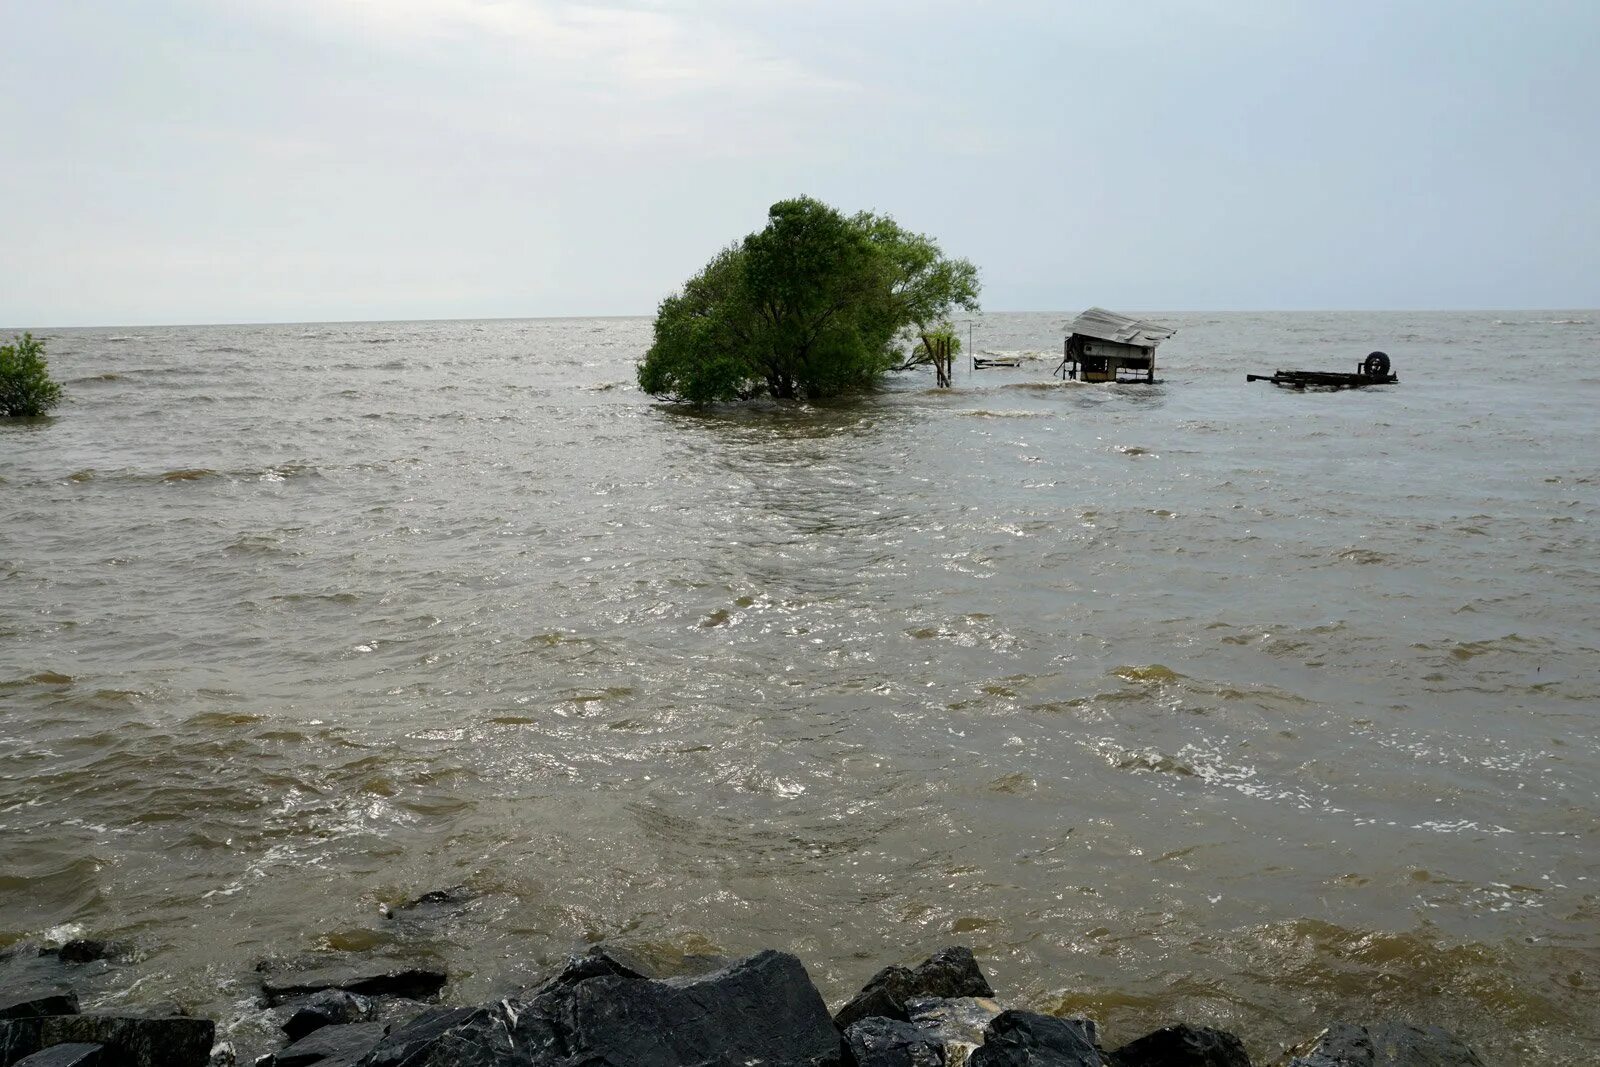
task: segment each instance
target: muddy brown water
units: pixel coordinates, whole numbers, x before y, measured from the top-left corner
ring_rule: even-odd
[[[54,419],[0,424],[0,943],[90,935],[128,940],[138,961],[86,980],[85,1003],[109,1007],[173,1000],[217,1017],[245,1045],[265,1037],[249,971],[257,959],[347,953],[445,962],[463,1002],[507,989],[586,941],[616,938],[660,956],[776,946],[798,952],[830,999],[843,998],[877,968],[957,941],[975,948],[1004,1000],[1098,1017],[1113,1043],[1178,1018],[1234,1028],[1260,1057],[1336,1018],[1393,1014],[1455,1027],[1498,1063],[1589,1064],[1600,1058],[1600,551],[1600,313],[1173,314],[1158,387],[1059,385],[1049,378],[1065,315],[986,315],[973,329],[979,349],[1028,355],[1018,369],[959,370],[948,392],[916,373],[865,401],[695,415],[652,403],[630,383],[649,320],[612,319],[39,331],[70,398]],[[1402,384],[1359,393],[1294,394],[1243,379],[1279,367],[1345,369],[1375,347],[1391,353]],[[477,900],[426,922],[383,920],[377,907],[462,882]]]

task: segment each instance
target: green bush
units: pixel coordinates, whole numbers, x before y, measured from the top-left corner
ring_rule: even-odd
[[[946,258],[930,238],[904,230],[890,218],[864,213],[849,217],[814,199],[804,197],[773,204],[764,229],[723,250],[678,292],[662,302],[654,326],[654,342],[638,366],[638,382],[645,393],[697,405],[767,396],[781,399],[825,397],[872,387],[888,372],[919,360],[905,351],[928,329],[949,329],[948,316],[954,307],[977,309],[977,270],[969,261]]]
[[[41,342],[34,339],[30,333],[26,333],[12,344],[0,346],[0,416],[38,416],[56,406],[61,398],[61,387],[50,378]]]

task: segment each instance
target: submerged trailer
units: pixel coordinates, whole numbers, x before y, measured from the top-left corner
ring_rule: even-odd
[[[1300,389],[1340,389],[1399,383],[1398,375],[1393,373],[1390,359],[1385,352],[1373,351],[1358,365],[1355,373],[1299,370],[1275,370],[1272,375],[1247,374],[1247,382],[1265,381],[1281,387]]]
[[[1175,334],[1175,329],[1121,315],[1096,307],[1083,312],[1069,325],[1062,360],[1055,373],[1059,378],[1091,382],[1130,382],[1155,383],[1155,350],[1158,345]]]

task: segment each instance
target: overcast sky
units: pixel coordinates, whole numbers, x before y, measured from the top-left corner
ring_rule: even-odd
[[[726,242],[759,227],[771,201],[799,194],[886,213],[980,265],[988,310],[1066,310],[1096,304],[1134,309],[1594,307],[1600,300],[1600,4],[1592,0],[1377,2],[1210,0],[982,3],[977,0],[618,0],[603,5],[525,0],[0,0],[5,90],[0,96],[0,322],[12,326],[646,313]]]

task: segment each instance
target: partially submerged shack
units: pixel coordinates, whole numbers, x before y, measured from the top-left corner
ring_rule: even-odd
[[[1175,329],[1121,315],[1096,307],[1081,313],[1068,327],[1069,333],[1065,341],[1063,359],[1055,373],[1062,378],[1092,382],[1155,382],[1155,349],[1163,341],[1174,335]]]

